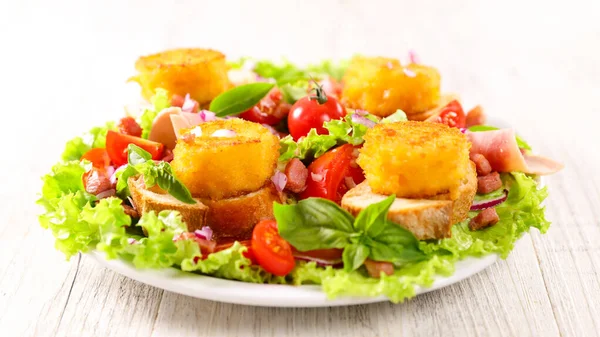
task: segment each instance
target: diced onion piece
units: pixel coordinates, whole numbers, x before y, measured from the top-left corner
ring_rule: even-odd
[[[275,186],[278,192],[282,192],[284,190],[287,183],[287,177],[285,174],[278,170],[276,170],[274,175],[271,178],[271,180]]]
[[[355,113],[351,115],[351,119],[353,123],[361,124],[369,128],[371,128],[377,124],[373,121],[365,117]]]
[[[189,93],[187,94],[186,94],[184,102],[181,108],[182,111],[187,112],[193,112],[194,107],[195,103],[190,97]]]
[[[323,179],[324,178],[322,174],[318,174],[314,173],[311,172],[311,179],[316,182],[321,182]]]
[[[202,230],[196,230],[194,233],[196,236],[197,237],[201,239],[210,240],[212,239],[213,231],[210,227],[206,226],[204,226],[200,229]]]
[[[488,208],[493,207],[499,204],[500,204],[506,200],[508,195],[508,191],[504,190],[502,195],[496,198],[478,201],[474,201],[472,205],[471,206],[470,210],[474,211],[481,210]]]

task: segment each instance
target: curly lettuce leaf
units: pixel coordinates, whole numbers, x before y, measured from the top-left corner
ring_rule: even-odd
[[[548,229],[550,224],[545,218],[544,213],[545,208],[541,205],[547,194],[547,188],[539,189],[535,180],[523,173],[513,172],[504,176],[505,185],[509,189],[508,200],[495,207],[500,219],[498,223],[491,227],[477,231],[470,231],[468,224],[471,218],[478,214],[472,211],[468,219],[454,226],[452,230],[452,238],[440,240],[435,242],[421,242],[420,247],[425,253],[450,254],[458,258],[469,256],[481,256],[492,253],[498,253],[501,257],[506,258],[519,238],[532,227],[537,228],[544,234]]]
[[[147,139],[149,135],[153,122],[156,117],[162,110],[171,106],[168,91],[164,89],[157,88],[154,95],[150,98],[152,106],[152,109],[145,109],[140,119],[140,125],[142,129],[142,138]]]
[[[93,128],[82,136],[74,138],[66,143],[65,148],[62,154],[62,160],[67,161],[80,160],[83,154],[93,148],[105,148],[107,130],[114,130],[115,126],[114,122],[109,122],[102,126]]]
[[[395,303],[402,302],[406,299],[415,296],[416,286],[428,287],[432,285],[437,274],[448,276],[454,272],[453,258],[449,256],[436,256],[430,259],[405,266],[391,275],[383,275],[378,279],[367,276],[364,270],[359,270],[351,272],[347,272],[342,269],[335,269],[331,267],[319,267],[313,262],[301,263],[292,271],[291,278],[294,285],[307,284],[320,284],[328,298],[333,299],[339,296],[365,296],[370,297],[385,296]]]

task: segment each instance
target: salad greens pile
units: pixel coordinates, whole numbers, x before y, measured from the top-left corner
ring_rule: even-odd
[[[77,137],[67,143],[61,160],[44,178],[41,196],[38,202],[46,211],[38,218],[42,227],[51,230],[56,240],[54,246],[68,258],[93,249],[106,253],[107,258],[121,258],[140,268],[157,268],[176,267],[186,271],[246,282],[302,285],[317,283],[330,298],[342,295],[369,296],[386,296],[393,302],[400,302],[415,295],[415,286],[431,286],[437,274],[450,275],[454,272],[454,263],[463,258],[494,253],[506,258],[517,240],[533,226],[544,233],[549,227],[542,204],[547,195],[546,188],[540,189],[533,177],[517,172],[502,174],[504,189],[508,190],[507,200],[495,207],[500,219],[495,226],[472,232],[468,225],[475,212],[471,212],[468,219],[453,226],[451,239],[419,241],[410,232],[387,220],[387,211],[394,200],[393,196],[368,207],[355,218],[333,202],[317,198],[306,199],[290,205],[275,204],[274,211],[281,236],[301,251],[331,248],[343,249],[344,268],[322,267],[313,262],[297,262],[294,270],[285,277],[271,275],[244,256],[246,247],[237,242],[229,248],[203,257],[196,241],[179,236],[188,230],[177,211],[145,212],[136,223],[125,212],[121,202],[129,196],[126,178],[142,174],[147,185],[157,184],[183,202],[195,202],[184,185],[176,179],[167,163],[155,163],[147,152],[134,145],[129,145],[128,165],[118,170],[117,196],[101,199],[85,191],[81,176],[92,167],[89,162],[79,160],[83,154],[92,148],[105,146],[107,131],[116,128],[113,122],[94,128],[82,137]],[[399,112],[382,120],[367,114],[353,119],[354,112],[343,119],[324,123],[329,135],[318,135],[313,131],[296,143],[290,136],[281,139],[281,161],[318,157],[334,146],[345,143],[359,145],[368,127],[368,122],[389,122],[406,120],[406,114]],[[266,61],[255,61],[254,71],[260,76],[274,78],[279,86],[292,93],[298,84],[314,74],[327,74],[339,79],[345,67],[328,61],[302,69],[287,62],[276,64]],[[157,114],[170,103],[166,92],[158,91],[149,109],[145,110],[141,118],[141,126],[146,137]],[[381,278],[369,277],[363,264],[367,258],[377,261],[389,261],[396,267],[392,275],[381,274]],[[256,86],[251,89],[262,98],[274,85],[264,82],[260,88]],[[214,109],[226,116],[232,107],[213,100]],[[243,60],[232,66],[240,67],[249,60]]]

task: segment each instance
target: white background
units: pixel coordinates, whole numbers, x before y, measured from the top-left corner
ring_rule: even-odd
[[[0,224],[0,336],[38,335],[210,335],[397,335],[401,334],[448,335],[591,335],[600,330],[600,222],[599,134],[597,130],[600,90],[600,1],[482,1],[468,0],[446,1],[186,1],[0,1],[0,140],[2,145],[0,205],[3,220]],[[208,47],[221,50],[232,59],[242,55],[307,62],[328,58],[346,58],[355,53],[404,57],[409,49],[417,50],[424,62],[440,68],[444,90],[458,92],[470,102],[483,104],[487,112],[508,120],[543,153],[566,163],[565,171],[549,179],[548,216],[555,224],[545,237],[535,233],[521,242],[511,257],[470,280],[401,305],[384,304],[328,310],[273,310],[238,307],[191,299],[134,283],[98,267],[86,257],[67,262],[53,249],[51,239],[38,227],[35,215],[41,211],[34,204],[41,177],[59,157],[65,141],[95,125],[120,116],[136,88],[124,85],[138,56],[173,47]]]

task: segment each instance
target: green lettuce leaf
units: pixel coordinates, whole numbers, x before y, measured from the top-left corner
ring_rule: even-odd
[[[542,233],[546,232],[550,224],[544,217],[544,207],[540,204],[547,196],[547,188],[538,189],[537,183],[533,178],[517,171],[504,176],[505,186],[510,190],[506,201],[495,207],[500,219],[498,223],[491,227],[477,231],[470,231],[468,224],[471,218],[478,214],[472,211],[468,219],[452,227],[452,238],[440,240],[433,242],[420,242],[420,249],[427,253],[450,254],[458,258],[469,256],[481,256],[492,253],[498,253],[501,257],[506,258],[519,238],[532,227],[538,228]]]
[[[105,145],[106,139],[107,130],[114,130],[115,126],[114,122],[108,122],[104,126],[91,128],[91,130],[80,137],[76,137],[67,142],[61,158],[66,161],[80,160],[83,154],[93,148],[103,148],[107,146]]]
[[[160,88],[157,88],[154,95],[151,98],[152,109],[145,109],[140,119],[140,125],[142,129],[142,138],[147,139],[149,135],[153,122],[156,117],[162,110],[171,106],[168,91]]]

